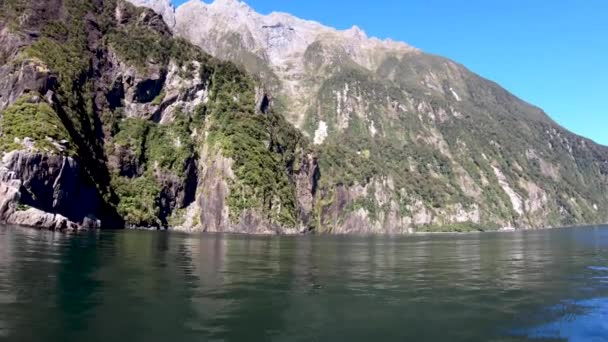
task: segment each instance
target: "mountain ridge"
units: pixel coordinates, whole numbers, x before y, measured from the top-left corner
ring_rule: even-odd
[[[170,0],[132,0],[131,2],[136,5],[149,7],[161,14],[165,17],[168,13],[169,19],[167,24],[172,30],[176,30],[176,22],[175,15],[182,6],[184,13],[193,8],[205,8],[221,6],[230,10],[243,10],[249,13],[253,13],[263,20],[274,21],[281,25],[281,18],[291,21],[297,21],[320,27],[327,30],[347,35],[352,35],[364,39],[391,44],[398,44],[407,49],[441,58],[446,58],[436,54],[426,52],[405,42],[393,39],[389,37],[383,39],[372,36],[368,37],[367,33],[354,23],[351,28],[345,29],[337,29],[314,20],[300,18],[286,12],[274,11],[268,14],[259,14],[243,0],[216,0],[209,3],[199,0],[189,0],[177,5],[172,4]],[[496,81],[475,73],[476,75],[489,81],[499,86],[501,85]],[[519,96],[515,96],[520,100],[540,109],[530,101],[524,100]],[[456,62],[462,67],[472,72],[469,68],[460,63]]]
[[[172,5],[168,0],[133,0],[132,2],[137,5],[144,5],[153,9],[158,8],[164,8],[160,13],[170,13],[170,22],[175,24],[168,24],[170,28],[177,31],[176,33],[186,36],[189,34],[182,32],[190,23],[180,24],[181,27],[177,27],[175,16],[181,16],[183,21],[189,18],[182,18],[187,15],[196,17],[197,11],[202,10],[209,12],[216,11],[220,8],[221,15],[234,15],[233,11],[244,12],[248,15],[255,17],[255,21],[265,23],[257,26],[264,28],[273,27],[268,23],[275,23],[275,26],[281,27],[284,25],[289,27],[290,25],[285,23],[301,23],[311,26],[315,26],[326,34],[332,33],[348,37],[356,37],[358,41],[366,40],[371,42],[387,44],[386,48],[396,50],[401,53],[408,52],[412,52],[423,53],[427,55],[445,59],[446,58],[435,54],[427,53],[402,41],[396,41],[390,38],[381,39],[374,37],[368,37],[367,34],[356,25],[354,25],[349,29],[341,30],[325,25],[313,20],[306,19],[302,19],[285,12],[278,12],[274,11],[268,14],[259,14],[245,2],[240,0],[216,0],[210,3],[207,3],[200,0],[189,0],[177,6]],[[475,73],[465,66],[459,63],[455,63],[461,67],[481,78],[494,84],[501,87],[496,81],[490,80],[481,75]],[[214,47],[199,43],[207,51],[213,54],[218,53]],[[528,101],[516,96],[518,100],[526,103],[535,108],[542,110]],[[200,33],[195,33],[203,39],[207,39],[208,32]],[[258,44],[262,44],[263,39],[258,38]],[[250,50],[256,50],[260,48],[249,47]],[[233,18],[242,17],[242,13]],[[269,62],[274,63],[271,57]],[[313,41],[316,37],[308,39]],[[375,68],[367,66],[370,70]],[[248,29],[252,26],[249,22]],[[230,13],[222,13],[227,10]]]
[[[164,8],[158,13],[170,13],[170,18],[168,25],[175,30],[175,14],[179,8],[187,4],[191,6],[210,6],[217,2],[225,7],[244,8],[249,12],[256,13],[254,9],[249,6],[245,1],[238,0],[220,1],[214,1],[207,3],[200,0],[188,0],[176,6],[168,0],[133,0],[134,4],[144,5],[148,2],[147,6],[153,9],[160,8]],[[439,57],[446,58],[435,54],[426,52],[419,48],[411,46],[407,43],[388,37],[384,38],[368,37],[365,31],[355,24],[350,29],[337,29],[330,26],[311,19],[307,19],[299,18],[287,12],[275,11],[268,14],[258,14],[262,17],[271,17],[275,16],[282,17],[289,17],[306,22],[318,25],[322,27],[344,33],[351,31],[356,32],[356,34],[374,40],[390,43],[404,44],[404,46],[417,50],[418,52],[425,53]],[[538,107],[532,103],[532,101],[526,100],[520,95],[515,95],[518,99],[531,105],[531,106]],[[496,80],[490,79],[483,75],[478,74],[472,71],[476,75],[500,86]],[[607,146],[599,143],[593,139],[582,134],[574,133],[579,136],[591,140],[598,145]],[[470,68],[460,63],[456,63],[470,71]],[[564,129],[569,129],[560,124]],[[508,93],[513,93],[510,89]],[[548,116],[555,121],[549,114]]]

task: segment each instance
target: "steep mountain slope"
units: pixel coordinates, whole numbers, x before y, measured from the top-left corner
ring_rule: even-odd
[[[326,71],[322,69],[326,64],[336,67],[359,65],[371,70],[376,68],[389,56],[416,52],[417,50],[403,43],[370,39],[358,27],[342,32],[321,25],[315,22],[301,20],[285,13],[273,13],[267,16],[259,15],[244,3],[237,0],[218,0],[208,5],[198,0],[191,0],[178,8],[174,16],[176,21],[174,31],[198,45],[216,57],[232,60],[246,66],[252,73],[260,75],[275,96],[281,96],[286,114],[290,120],[300,127],[304,124],[305,118],[304,114],[320,85],[319,81],[325,77]]]
[[[303,136],[269,107],[260,113],[256,109],[263,98],[251,77],[231,63],[216,60],[185,41],[173,38],[161,16],[148,9],[138,8],[121,0],[55,0],[48,2],[12,0],[0,2],[0,148],[3,154],[0,169],[0,221],[57,229],[100,226],[111,228],[126,226],[170,227],[190,230],[293,233],[308,229],[313,197],[316,163]]]
[[[569,132],[556,124],[541,110],[518,99],[497,85],[474,74],[461,65],[444,58],[427,54],[403,43],[368,38],[359,28],[340,31],[282,13],[260,15],[239,0],[217,0],[211,4],[191,0],[175,10],[173,31],[216,56],[240,64],[261,80],[271,104],[313,141],[319,154],[320,176],[315,204],[316,229],[337,232],[401,232],[413,229],[469,229],[479,227],[536,227],[603,222],[607,222],[608,196],[608,149]]]
[[[255,233],[295,233],[305,231],[341,233],[399,233],[429,230],[470,230],[512,226],[527,228],[608,221],[608,149],[563,130],[539,109],[519,100],[495,84],[446,59],[424,53],[405,44],[368,38],[358,29],[339,31],[285,14],[259,15],[238,0],[217,0],[211,5],[193,0],[174,10],[166,0],[132,0],[135,4],[153,7],[165,16],[120,0],[0,0],[0,222],[54,228],[145,226],[200,231],[225,231]],[[203,49],[221,58],[210,57]]]

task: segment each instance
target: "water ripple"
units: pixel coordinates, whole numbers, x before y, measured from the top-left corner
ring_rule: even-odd
[[[602,266],[589,266],[588,269],[595,271],[608,272],[608,267]]]
[[[533,339],[565,339],[571,342],[595,342],[608,341],[608,298],[598,298],[589,300],[575,302],[574,305],[585,313],[577,314],[569,313],[561,317],[556,321],[523,331],[523,335]]]
[[[387,238],[313,236],[291,237],[250,237],[242,236],[159,234],[151,232],[102,232],[94,234],[62,234],[0,227],[0,340],[32,342],[39,341],[109,341],[154,342],[170,339],[177,341],[370,341],[480,341],[553,339],[600,341],[607,336],[608,268],[607,229],[577,229],[505,234],[441,235]],[[550,303],[562,303],[545,309]]]

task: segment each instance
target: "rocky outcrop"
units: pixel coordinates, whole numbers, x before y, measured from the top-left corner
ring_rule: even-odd
[[[311,154],[305,159],[294,177],[298,202],[298,206],[301,222],[297,226],[291,227],[283,226],[274,222],[261,212],[257,210],[245,210],[236,217],[231,217],[231,209],[228,202],[231,186],[237,180],[233,170],[234,161],[223,156],[219,151],[208,147],[204,147],[200,161],[200,167],[198,173],[200,177],[197,186],[196,201],[185,210],[183,223],[171,229],[192,232],[225,232],[255,234],[296,234],[308,231],[311,222],[318,168],[314,158]]]
[[[319,177],[319,171],[316,156],[312,154],[304,155],[294,167],[292,179],[294,186],[299,222],[291,227],[279,224],[271,219],[267,214],[259,210],[243,210],[236,218],[229,204],[230,190],[239,181],[234,172],[234,160],[223,155],[217,146],[205,144],[201,150],[198,168],[195,201],[183,211],[181,223],[170,229],[192,232],[226,232],[256,234],[295,234],[309,231],[314,222],[314,210],[317,184]]]
[[[27,59],[17,62],[4,64],[0,66],[0,112],[13,103],[23,95],[30,92],[34,93],[45,94],[54,87],[57,81],[55,75],[51,74],[45,65],[34,59]]]
[[[69,157],[42,154],[26,151],[12,151],[3,156],[0,166],[0,221],[9,224],[21,224],[31,226],[39,226],[52,229],[71,229],[81,225],[91,227],[99,227],[100,223],[95,218],[99,211],[100,201],[94,186],[85,181],[81,174],[82,171],[76,161]]]
[[[165,124],[172,122],[177,111],[192,112],[200,105],[205,103],[208,99],[208,83],[197,76],[200,72],[201,64],[195,61],[181,67],[172,62],[167,66],[155,64],[148,64],[143,70],[123,61],[115,53],[111,52],[110,58],[112,67],[106,76],[111,86],[110,90],[107,95],[107,99],[111,107],[123,109],[126,117],[144,119]]]
[[[170,0],[131,0],[130,2],[137,6],[144,6],[150,8],[155,12],[161,15],[167,25],[170,29],[174,29],[176,22],[175,17],[174,8]]]
[[[162,65],[154,64],[150,64],[143,70],[122,61],[115,53],[110,50],[109,53],[109,69],[104,76],[107,80],[106,82],[111,85],[106,97],[109,104],[112,109],[119,108],[124,108],[125,116],[146,119],[159,116],[160,106],[160,101],[156,100],[161,95],[167,75],[167,71]]]
[[[296,193],[296,197],[298,201],[299,212],[302,223],[302,230],[308,229],[314,222],[314,212],[315,201],[317,197],[317,191],[320,175],[320,171],[318,163],[317,156],[313,154],[309,154],[304,156],[299,165],[294,173],[294,180]]]
[[[114,10],[114,16],[117,23],[123,25],[134,23],[139,26],[143,26],[153,30],[170,39],[171,29],[174,25],[174,17],[172,14],[173,10],[172,6],[168,0],[135,0],[130,2],[137,6],[145,6],[143,11],[133,11],[129,5],[121,1],[116,2],[116,6]]]
[[[4,222],[8,222],[8,218],[14,213],[19,202],[20,196],[19,187],[20,189],[20,181],[15,179],[5,178],[0,184],[0,216]]]
[[[75,230],[79,229],[80,225],[70,221],[65,217],[59,214],[53,214],[34,208],[30,208],[22,211],[18,210],[14,212],[4,220],[5,223],[51,230]]]
[[[228,206],[227,199],[229,192],[229,182],[233,181],[235,177],[232,168],[232,160],[223,156],[219,153],[203,153],[201,161],[202,169],[202,175],[199,183],[197,187],[199,190],[196,201],[199,209],[200,225],[200,230],[208,232],[220,232],[231,230],[230,215],[230,210]]]
[[[207,104],[209,97],[209,80],[197,76],[201,74],[202,65],[199,61],[194,61],[181,67],[173,63],[169,63],[169,69],[165,83],[162,100],[160,100],[159,111],[157,115],[160,123],[168,123],[173,121],[177,112],[179,111],[187,113],[194,112],[202,105]]]

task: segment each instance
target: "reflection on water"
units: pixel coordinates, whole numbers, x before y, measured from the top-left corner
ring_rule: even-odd
[[[70,235],[3,226],[0,230],[0,338],[12,341],[164,341],[168,339],[179,341],[221,340],[226,341],[394,340],[457,341],[515,341],[532,339],[601,340],[606,337],[608,257],[608,228],[569,229],[535,232],[399,237],[261,237],[206,235],[202,236],[132,231],[74,234]]]

